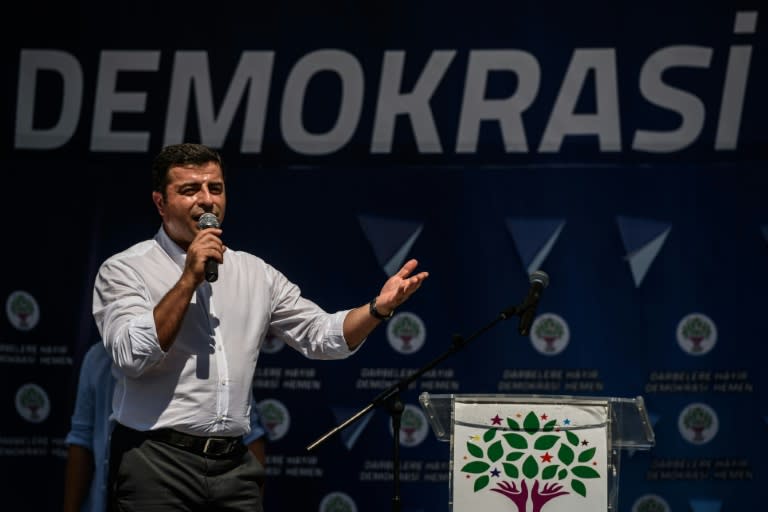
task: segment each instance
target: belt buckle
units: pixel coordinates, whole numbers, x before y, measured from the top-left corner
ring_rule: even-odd
[[[205,443],[203,450],[204,455],[223,455],[229,452],[231,446],[229,440],[214,438],[208,438]]]

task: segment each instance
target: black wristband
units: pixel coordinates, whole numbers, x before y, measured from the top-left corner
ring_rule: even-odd
[[[369,313],[374,317],[380,320],[387,320],[391,318],[394,314],[394,310],[390,311],[389,315],[384,315],[379,312],[376,307],[376,298],[374,297],[369,303]]]

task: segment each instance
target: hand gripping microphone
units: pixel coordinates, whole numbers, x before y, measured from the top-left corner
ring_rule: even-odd
[[[213,213],[204,213],[200,218],[198,222],[198,228],[202,230],[208,228],[219,228],[220,226],[218,219]],[[205,279],[209,282],[215,282],[218,278],[218,262],[212,258],[208,258],[205,263]]]
[[[549,283],[549,277],[545,272],[538,270],[532,273],[529,277],[529,281],[531,285],[526,299],[522,306],[522,311],[518,329],[520,335],[527,336],[529,332],[543,289],[547,287]]]

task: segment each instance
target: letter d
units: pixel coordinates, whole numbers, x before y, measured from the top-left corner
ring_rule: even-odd
[[[79,63],[75,57],[68,53],[56,50],[33,50],[23,49],[20,56],[15,135],[15,148],[28,149],[54,149],[67,143],[74,133],[79,119],[83,88],[83,74]],[[62,76],[63,84],[61,107],[57,123],[50,128],[35,129],[33,125],[35,108],[35,94],[37,86],[37,77],[40,70],[56,71]]]

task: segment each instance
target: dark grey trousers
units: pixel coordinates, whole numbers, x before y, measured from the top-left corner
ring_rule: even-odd
[[[109,511],[114,512],[166,512],[170,511],[207,512],[263,512],[262,501],[257,480],[263,476],[263,469],[260,464],[245,446],[226,457],[212,458],[197,454],[156,440],[148,439],[143,433],[118,425],[113,432],[110,447],[109,494]]]

